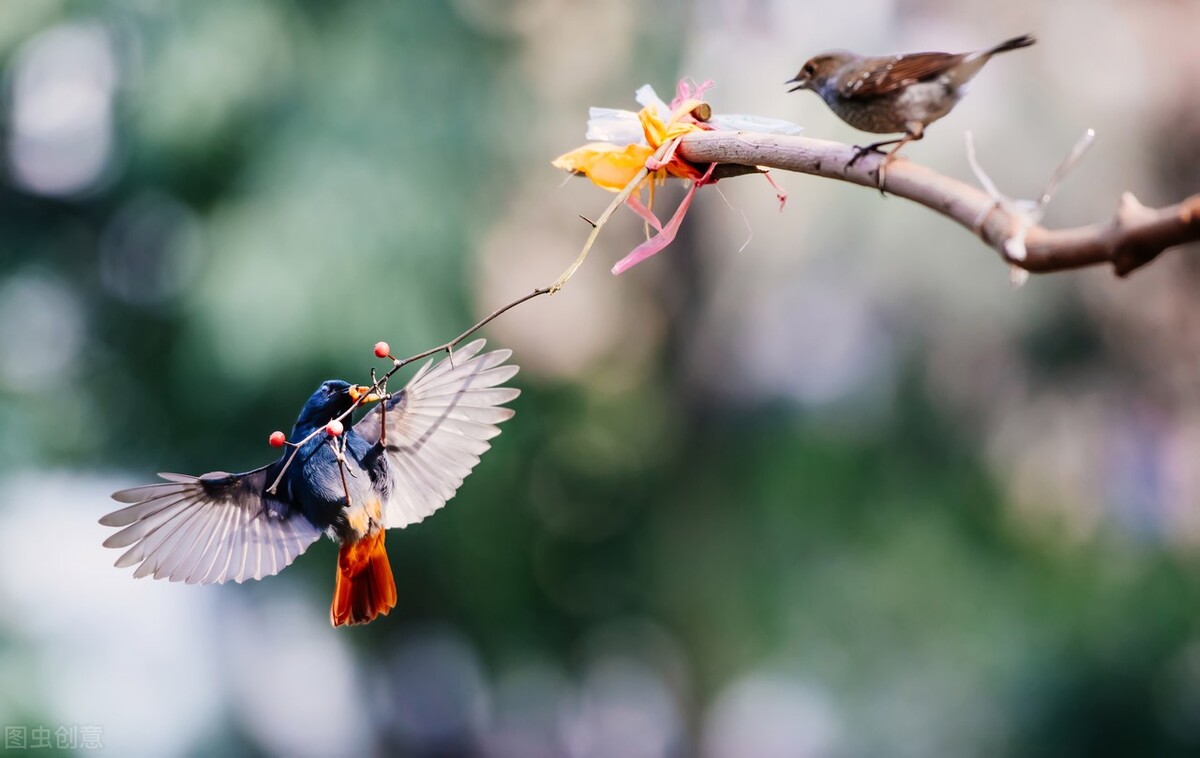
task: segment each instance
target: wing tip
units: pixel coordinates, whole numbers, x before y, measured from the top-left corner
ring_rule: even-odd
[[[145,485],[140,487],[129,488],[117,491],[111,494],[111,499],[116,502],[124,504],[137,504],[143,502],[144,498],[141,494],[141,490],[148,486],[160,486],[158,485]]]
[[[167,472],[160,472],[156,475],[168,484],[158,483],[145,484],[116,491],[110,496],[114,501],[127,504],[137,504],[157,497],[154,492],[168,488],[172,485],[188,485],[199,481],[198,477]]]

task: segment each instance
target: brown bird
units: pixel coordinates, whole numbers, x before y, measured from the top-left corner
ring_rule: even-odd
[[[855,128],[872,133],[904,133],[902,137],[878,142],[859,148],[850,165],[867,153],[888,145],[897,145],[886,155],[884,166],[906,143],[923,138],[925,127],[949,113],[965,93],[965,86],[994,55],[1032,45],[1036,41],[1032,35],[1024,35],[1007,40],[989,49],[966,53],[927,52],[877,57],[867,57],[844,51],[826,52],[811,58],[787,84],[795,84],[788,92],[807,89],[817,93],[838,117]]]

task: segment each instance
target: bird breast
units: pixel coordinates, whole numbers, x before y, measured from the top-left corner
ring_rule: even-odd
[[[820,92],[829,106],[839,117],[854,128],[869,132],[885,134],[906,132],[911,122],[918,122],[926,126],[949,113],[958,99],[955,91],[940,79],[912,84],[885,95],[870,97],[853,96],[843,97],[836,91]]]
[[[297,477],[291,488],[295,498],[310,521],[320,528],[340,530],[349,522],[347,510],[363,507],[371,498],[378,499],[378,494],[374,492],[370,475],[360,464],[355,455],[349,451],[345,457],[345,474],[344,478],[336,456],[328,443],[323,440],[320,445],[311,450],[302,450],[298,466],[293,469]]]

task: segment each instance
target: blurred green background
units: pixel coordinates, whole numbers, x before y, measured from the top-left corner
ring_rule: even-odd
[[[1052,227],[1108,220],[1123,189],[1154,205],[1174,201],[1200,186],[1199,5],[1187,2],[862,0],[820,6],[781,0],[351,2],[6,0],[0,7],[5,166],[0,211],[0,724],[31,741],[40,730],[99,728],[103,746],[118,755],[692,756],[1177,755],[1200,753],[1200,309],[1195,254],[1170,253],[1124,282],[1099,269],[1008,286],[1006,266],[963,230],[907,202],[808,176],[777,176],[792,197],[781,215],[766,182],[747,177],[701,193],[676,245],[618,279],[606,272],[641,233],[633,214],[619,214],[568,288],[504,316],[485,332],[523,365],[516,416],[445,511],[388,539],[400,605],[370,627],[332,630],[327,622],[336,546],[323,540],[280,576],[239,586],[191,587],[131,580],[101,545],[108,493],[166,471],[246,470],[272,458],[266,435],[289,424],[323,378],[366,380],[376,339],[407,355],[444,341],[493,308],[553,279],[573,257],[608,195],[553,171],[548,160],[582,143],[588,105],[635,108],[632,91],[647,81],[668,97],[678,77],[714,78],[713,109],[791,119],[818,137],[862,142],[811,94],[786,95],[783,83],[812,53],[835,46],[875,53],[980,47],[1032,30],[1041,44],[992,63],[963,104],[906,154],[968,180],[962,132],[974,130],[981,160],[1006,193],[1031,197],[1085,127],[1097,129],[1097,145],[1049,207]]]

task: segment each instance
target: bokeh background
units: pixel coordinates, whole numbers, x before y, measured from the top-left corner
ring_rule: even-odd
[[[1031,197],[1087,126],[1099,139],[1048,209],[1054,227],[1109,219],[1124,189],[1151,205],[1172,202],[1200,187],[1200,3],[1162,0],[788,2],[784,0],[352,2],[4,0],[0,7],[3,178],[0,208],[0,724],[26,729],[101,726],[104,747],[119,755],[693,756],[1180,755],[1200,752],[1200,268],[1195,250],[1170,253],[1124,282],[1101,270],[1039,278],[1016,290],[997,257],[943,217],[873,191],[797,175],[776,176],[791,198],[781,215],[768,184],[750,176],[702,192],[675,246],[618,279],[606,269],[640,239],[633,214],[619,214],[568,288],[504,316],[485,332],[521,362],[519,413],[446,510],[387,540],[401,598],[392,615],[364,628],[332,630],[327,622],[336,546],[323,540],[280,576],[239,586],[199,587],[131,580],[101,545],[108,493],[165,471],[245,470],[270,460],[269,431],[285,428],[320,379],[365,380],[379,338],[404,355],[442,342],[494,307],[553,279],[573,257],[608,195],[549,167],[550,158],[582,143],[588,105],[635,108],[632,91],[648,82],[668,97],[678,77],[714,78],[714,109],[791,119],[818,137],[862,142],[810,93],[786,94],[783,84],[810,54],[834,46],[873,52],[977,48],[1032,30],[1041,43],[993,62],[961,105],[907,155],[968,180],[963,133],[973,129],[982,162],[1008,194]]]

